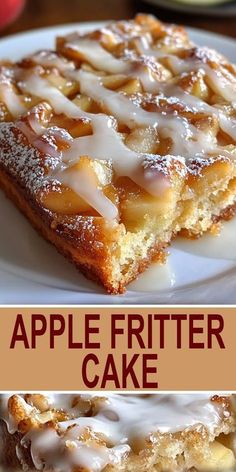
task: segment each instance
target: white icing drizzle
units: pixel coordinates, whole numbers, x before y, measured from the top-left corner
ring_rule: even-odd
[[[58,90],[49,84],[45,79],[32,75],[29,79],[18,85],[29,93],[48,100],[51,105],[57,113],[63,113],[72,118],[79,118],[87,119],[92,122],[93,128],[93,135],[74,139],[70,149],[64,152],[64,161],[69,161],[74,163],[79,160],[80,156],[87,155],[93,159],[104,160],[112,160],[115,171],[120,175],[130,176],[136,182],[142,186],[147,188],[153,195],[159,195],[163,188],[168,187],[168,182],[163,187],[163,176],[158,177],[157,172],[154,180],[145,179],[145,172],[142,171],[142,166],[143,156],[129,149],[122,141],[119,135],[114,128],[114,122],[111,117],[103,114],[94,114],[85,112],[67,98]],[[104,207],[101,213],[105,217],[110,218]],[[149,114],[144,111],[147,124]],[[88,73],[88,78],[93,79],[93,75]],[[127,103],[133,104],[129,100],[123,97]],[[60,179],[59,173],[57,174],[58,181]],[[136,106],[137,114],[140,110]],[[107,90],[102,86],[103,91]],[[119,95],[113,92],[114,96]],[[90,191],[94,191],[94,186]],[[87,78],[87,75],[82,78]],[[103,137],[101,140],[101,133]]]
[[[187,169],[188,159],[208,158],[214,156],[235,158],[235,153],[218,145],[216,136],[208,130],[204,132],[179,113],[172,110],[167,112],[161,111],[150,112],[145,110],[125,94],[107,89],[103,84],[103,77],[81,69],[77,70],[75,64],[52,52],[43,51],[31,57],[34,62],[44,67],[55,67],[68,79],[79,82],[81,93],[91,98],[100,105],[103,110],[112,117],[102,113],[96,114],[85,112],[42,77],[38,75],[36,69],[17,85],[21,90],[32,95],[48,101],[57,114],[64,114],[70,118],[87,120],[91,123],[92,135],[81,137],[70,141],[71,147],[62,153],[62,164],[56,170],[53,176],[61,183],[70,187],[106,218],[113,219],[119,215],[115,205],[105,196],[100,188],[96,189],[94,185],[86,178],[87,186],[71,168],[83,156],[88,156],[93,159],[111,161],[115,173],[120,176],[127,176],[154,196],[158,196],[170,185],[168,175],[163,175],[162,168],[154,165],[148,167],[147,162],[154,162],[162,158],[157,155],[146,155],[130,149],[125,144],[117,131],[117,122],[131,128],[148,127],[156,129],[161,139],[171,138],[171,158],[173,162],[182,159],[182,169]],[[97,40],[72,34],[66,38],[66,47],[78,53],[78,58],[91,64],[95,69],[112,74],[121,74],[125,77],[139,77],[144,91],[152,94],[170,98],[173,104],[176,101],[194,113],[200,112],[217,119],[222,130],[236,142],[236,120],[228,116],[223,110],[216,106],[211,106],[173,84],[173,79],[163,82],[156,80],[152,65],[164,67],[161,60],[165,57],[173,73],[179,75],[194,71],[200,71],[207,76],[213,90],[234,106],[236,102],[236,89],[228,87],[231,74],[222,68],[216,71],[208,63],[208,57],[217,58],[212,51],[202,48],[196,49],[196,54],[183,59],[162,49],[153,47],[151,34],[147,34],[144,39],[134,35],[140,56],[133,52],[125,51],[123,57],[118,58],[108,51]],[[31,130],[41,137],[42,133],[35,123],[31,123]],[[41,150],[39,142],[31,137],[30,142]],[[50,153],[50,142],[46,147],[44,142],[44,150]],[[129,29],[126,34],[131,34]]]
[[[49,84],[47,80],[40,77],[35,74],[31,74],[29,78],[18,84],[21,89],[27,93],[31,94],[35,96],[48,101],[54,109],[57,114],[63,114],[63,113],[72,118],[81,118],[87,114],[84,112],[71,101],[66,97],[55,87]]]
[[[230,76],[227,80],[224,76],[221,71],[215,70],[208,66],[209,65],[204,65],[204,69],[206,73],[211,80],[211,84],[214,91],[220,95],[228,101],[231,102],[233,107],[236,108],[236,94],[235,85],[231,84]],[[231,74],[231,78],[233,77]]]
[[[109,72],[118,73],[122,74],[125,68],[128,75],[139,77],[145,91],[152,93],[163,93],[164,96],[171,97],[177,97],[185,105],[189,105],[198,111],[201,111],[218,116],[220,120],[220,124],[223,130],[236,140],[236,120],[228,119],[224,114],[193,95],[182,91],[180,87],[167,85],[157,82],[154,77],[149,67],[133,68],[131,63],[128,70],[128,64],[121,59],[119,60],[115,59],[117,62],[116,70],[107,70]],[[220,71],[216,71],[208,65],[196,60],[184,60],[180,59],[176,56],[162,53],[157,50],[147,50],[149,54],[155,53],[155,56],[159,58],[168,57],[175,73],[181,74],[185,72],[198,71],[200,66],[209,77],[215,92],[219,94],[227,100],[234,103],[236,100],[236,91],[229,87],[229,83]],[[115,111],[119,110],[119,105],[126,105],[120,109],[126,111],[126,116],[123,123],[128,124],[129,120],[128,116],[136,115],[133,107],[125,101],[123,96],[117,96],[117,106],[114,111],[112,108],[111,97],[112,92],[106,90],[106,97],[103,89],[103,100],[105,105],[109,104],[111,112],[115,115]],[[90,40],[90,44],[92,49],[96,50],[96,57],[100,56],[100,61],[104,63],[99,65],[102,70],[106,70],[106,64],[114,59],[111,53],[107,52],[95,40]],[[85,80],[84,93],[99,101],[101,96],[100,94],[102,86],[97,77],[95,76],[92,84],[90,79],[90,85]],[[143,110],[139,114],[138,121],[134,120],[134,124],[144,124],[148,121],[150,125],[156,125],[157,120],[153,120],[150,114]],[[79,81],[82,79],[81,75],[86,73],[81,70],[77,76]],[[96,66],[90,59],[89,55],[86,60],[96,67]],[[122,114],[118,118],[122,123]],[[162,124],[159,116],[158,122],[163,126]],[[92,89],[95,84],[97,89]],[[74,48],[77,49],[77,41]],[[104,52],[106,57],[105,62]]]
[[[193,95],[182,91],[180,87],[175,87],[157,82],[154,77],[150,68],[141,64],[139,68],[134,68],[132,62],[128,64],[127,60],[114,58],[112,54],[107,51],[95,40],[87,40],[92,50],[96,52],[96,57],[99,64],[99,68],[111,73],[122,73],[126,72],[127,75],[139,77],[143,86],[144,91],[156,94],[162,93],[168,97],[178,97],[184,105],[188,104],[195,109],[199,111],[203,111],[210,114],[217,115],[220,121],[221,128],[233,138],[236,140],[236,120],[228,118],[214,107],[209,105]],[[212,69],[209,65],[199,61],[189,59],[183,60],[174,55],[167,54],[157,49],[152,49],[148,47],[148,42],[146,38],[146,42],[142,44],[141,52],[145,55],[153,55],[159,59],[169,57],[171,65],[175,73],[181,74],[185,72],[197,71],[201,69],[206,73],[211,80],[211,84],[215,92],[219,94],[234,105],[236,101],[236,91],[230,86],[229,79],[227,80],[220,71]],[[84,38],[71,43],[66,44],[71,48],[74,44],[74,49],[80,52],[80,44],[83,44]],[[91,55],[87,54],[85,57],[96,69],[97,65],[93,61]],[[115,60],[116,65],[115,70],[106,66]],[[99,94],[96,93],[99,102]],[[146,48],[142,45],[146,43]],[[128,114],[127,104],[126,106],[127,114]],[[63,68],[59,69],[63,72]],[[91,97],[91,90],[89,93]]]
[[[86,38],[81,38],[71,42],[66,43],[66,47],[73,49],[84,57],[84,60],[90,64],[96,69],[104,71],[111,74],[117,74],[124,75],[124,77],[139,77],[145,91],[152,93],[156,93],[158,90],[158,84],[153,75],[151,68],[136,56],[116,58],[112,54],[102,47],[100,43],[94,40]],[[163,69],[162,64],[155,64],[158,65],[159,69]],[[59,63],[60,70],[63,72],[63,63],[61,68]],[[43,61],[41,61],[40,64],[43,65]]]
[[[104,393],[96,394],[98,407],[95,416],[82,416],[78,406],[72,404],[74,395],[61,394],[49,395],[49,400],[51,407],[57,410],[61,408],[71,416],[70,420],[57,423],[58,430],[50,428],[32,430],[23,437],[22,446],[30,447],[33,463],[38,470],[42,469],[43,465],[59,472],[71,471],[75,467],[83,467],[92,472],[101,472],[106,465],[118,464],[127,456],[134,446],[142,447],[146,438],[155,443],[155,434],[173,433],[194,428],[201,430],[203,426],[208,433],[210,441],[214,439],[220,425],[230,414],[220,402],[212,402],[210,394],[178,394],[126,395],[107,393],[104,400]],[[7,410],[7,395],[2,395],[3,400],[1,405],[0,416],[9,426]],[[81,435],[90,429],[92,437],[103,438],[102,444],[93,440],[84,442]],[[93,395],[85,394],[81,398],[87,401],[92,400]],[[22,397],[22,406],[29,407]],[[67,450],[68,454],[60,453]],[[11,427],[11,432],[15,431]]]
[[[137,106],[130,100],[125,95],[114,92],[107,89],[103,86],[99,77],[87,72],[81,70],[77,73],[77,77],[80,83],[81,91],[103,105],[120,122],[127,125],[131,128],[139,126],[147,126],[156,127],[159,131],[162,138],[171,138],[173,143],[172,148],[172,154],[175,156],[183,156],[186,160],[200,154],[205,155],[210,152],[217,152],[218,149],[216,139],[211,134],[202,132],[189,123],[187,119],[178,115],[167,115],[161,112],[148,112]],[[179,92],[179,96],[184,100],[186,94]],[[202,110],[204,102],[200,101],[199,106]],[[206,109],[210,111],[210,107],[208,109],[206,104]],[[196,102],[194,99],[195,107],[196,109]]]
[[[11,114],[15,118],[25,113],[27,109],[26,109],[20,96],[15,93],[11,84],[7,83],[0,83],[0,100],[1,100],[5,103],[8,110]]]
[[[97,41],[91,39],[85,38],[80,38],[72,42],[68,42],[66,46],[69,48],[73,49],[77,52],[80,53],[86,62],[88,62],[95,68],[112,74],[121,73],[127,73],[130,69],[130,65],[122,60],[116,58],[102,47]]]
[[[180,74],[187,72],[202,70],[208,75],[211,80],[211,84],[214,90],[228,101],[233,103],[235,106],[236,96],[236,91],[230,85],[230,77],[232,80],[232,74],[227,80],[223,75],[221,71],[212,69],[209,65],[199,61],[189,59],[185,60],[178,58],[178,56],[169,54],[157,49],[150,48],[147,40],[139,42],[142,44],[141,51],[145,56],[153,56],[158,59],[169,58],[171,66],[175,73]],[[175,87],[158,83],[151,72],[150,67],[142,68],[140,72],[136,67],[135,71],[130,65],[130,71],[126,70],[127,74],[139,77],[146,92],[154,93],[158,93],[162,92],[165,96],[170,96],[179,97],[184,104],[188,104],[198,110],[204,111],[209,113],[218,115],[222,119],[221,124],[226,123],[226,117],[222,114],[220,115],[217,109],[207,104],[198,98],[186,92],[181,91],[181,87]],[[236,124],[234,120],[232,127],[230,126],[231,120],[228,119],[227,130],[234,133],[229,135],[236,139],[236,131],[235,133]],[[122,66],[115,71],[118,73],[122,73]],[[112,54],[106,51],[107,56],[113,57]],[[103,49],[100,44],[100,54]],[[98,43],[93,40],[94,46]],[[122,59],[118,61],[122,65]],[[126,69],[127,67],[127,63],[125,63]]]
[[[209,395],[151,395],[146,397],[141,395],[126,395],[108,394],[108,401],[102,406],[96,417],[85,418],[81,418],[77,420],[80,427],[83,428],[87,425],[91,427],[96,433],[103,432],[113,443],[127,441],[139,434],[140,428],[142,431],[141,435],[145,437],[157,431],[164,433],[175,432],[201,424],[205,425],[212,433],[220,420],[220,409],[216,408],[215,404],[211,403]],[[62,430],[67,429],[75,420],[71,420],[66,422],[62,422],[60,426]]]
[[[189,106],[191,110],[204,113],[209,116],[216,116],[219,120],[220,127],[224,131],[231,137],[236,141],[236,120],[232,117],[227,117],[219,108],[211,106],[197,97],[186,92],[181,89],[180,87],[166,84],[168,85],[161,85],[159,88],[160,92],[167,97],[172,97],[173,101],[176,97],[181,104],[185,106]]]
[[[82,92],[101,103],[122,123],[126,124],[132,128],[138,126],[150,126],[160,128],[161,135],[164,137],[170,137],[173,141],[173,148],[172,153],[176,156],[192,157],[199,153],[203,153],[206,149],[208,144],[208,150],[214,150],[214,144],[211,135],[208,143],[206,134],[198,130],[188,123],[188,120],[180,116],[166,116],[162,113],[148,112],[137,106],[124,95],[106,89],[101,83],[101,78],[82,70],[75,74],[80,82]],[[49,85],[47,81],[36,76],[32,76],[21,85],[27,92],[43,98],[49,102],[57,113],[64,113],[72,118],[86,118],[92,121],[95,129],[102,116],[103,123],[104,141],[101,145],[102,151],[106,144],[105,134],[108,128],[110,128],[111,120],[106,115],[100,114],[96,115],[82,111],[79,107],[66,98],[61,92],[54,87]],[[113,146],[118,146],[117,150],[120,152],[120,139],[117,133],[114,134]],[[133,159],[136,155],[136,161],[141,159],[137,153],[132,152]],[[90,156],[88,148],[82,153]],[[98,157],[100,152],[96,141],[96,146]],[[114,154],[110,153],[109,158],[114,160]],[[82,137],[77,140],[83,140],[86,138]],[[127,149],[130,157],[132,153]],[[129,163],[126,159],[126,164],[128,167]],[[85,137],[91,140],[91,137]],[[104,159],[104,155],[100,158]]]
[[[191,60],[192,59],[183,60],[175,56],[169,56],[171,66],[174,72],[178,74],[182,74],[185,72],[197,71],[199,68],[203,70],[210,79],[213,90],[227,100],[231,102],[235,108],[236,102],[236,90],[232,87],[230,87],[230,81],[226,79],[220,70],[216,70],[212,69],[209,65],[201,61]]]
[[[106,197],[100,188],[94,185],[85,169],[81,170],[74,170],[71,167],[64,170],[60,170],[53,173],[54,178],[72,189],[94,208],[98,213],[103,215],[110,219],[114,219],[117,217],[118,213],[117,207]]]
[[[103,86],[100,78],[90,73],[80,70],[76,75],[80,85],[82,93],[93,98],[96,101],[106,107],[119,122],[125,124],[131,128],[131,129],[137,126],[167,127],[169,122],[173,122],[172,117],[167,117],[160,113],[148,112],[137,106],[123,94],[112,91],[107,89]],[[178,125],[178,121],[183,121],[177,117],[174,120],[177,127]]]
[[[140,64],[140,68],[134,68],[132,60],[128,62],[125,58],[117,59],[110,53],[103,48],[101,44],[94,40],[85,38],[81,38],[69,43],[68,41],[67,46],[84,55],[85,60],[98,69],[111,73],[116,73],[129,75],[139,77],[146,92],[157,93],[160,89],[160,84],[155,79],[149,67]],[[236,90],[229,86],[230,76],[228,80],[223,75],[221,71],[212,69],[209,65],[199,60],[190,59],[184,60],[173,54],[166,53],[159,49],[154,49],[150,47],[146,38],[146,42],[140,42],[141,46],[141,52],[145,56],[153,56],[157,59],[169,58],[172,69],[177,74],[182,74],[185,72],[197,71],[201,68],[207,74],[216,93],[218,93],[228,101],[236,102]],[[205,47],[202,51],[207,50]],[[59,69],[63,71],[64,68]],[[43,61],[40,63],[43,65]]]
[[[131,128],[135,126],[158,126],[164,129],[164,134],[168,133],[174,142],[180,135],[178,142],[173,151],[173,154],[180,154],[187,158],[200,152],[207,151],[207,148],[203,150],[202,141],[206,143],[206,134],[198,132],[183,118],[179,116],[175,117],[165,116],[161,113],[151,113],[137,107],[122,94],[115,93],[103,87],[101,78],[87,72],[81,70],[78,72],[68,73],[69,76],[80,82],[82,92],[91,97],[96,101],[101,103],[122,123],[127,124]],[[167,84],[165,85],[156,82],[151,74],[149,69],[144,69],[139,74],[145,82],[144,87],[145,91],[162,93],[165,96],[178,98],[183,105],[189,105],[194,110],[205,112],[206,114],[218,116],[222,129],[230,135],[234,139],[236,139],[236,121],[228,118],[216,108],[207,104],[196,97],[184,91],[179,87]],[[193,143],[189,142],[186,150],[180,147],[181,140],[187,138],[188,142],[190,137],[194,137],[194,149],[191,149]],[[177,61],[185,64],[187,62],[171,56],[173,60],[177,59]],[[194,70],[194,63],[190,63],[189,70]],[[106,53],[110,58],[114,56],[106,51]],[[90,40],[95,46],[98,42]],[[100,45],[99,50],[105,51]],[[122,73],[122,68],[116,71]],[[210,141],[212,144],[212,136],[210,136]],[[199,144],[199,149],[197,149],[197,141]],[[122,63],[121,59],[118,63]],[[43,60],[39,63],[43,64]]]
[[[105,446],[82,442],[77,438],[81,432],[77,427],[73,427],[73,429],[66,431],[64,435],[59,437],[55,430],[51,429],[46,430],[39,435],[36,431],[26,435],[22,441],[22,446],[26,445],[30,440],[31,444],[31,454],[32,460],[36,469],[41,470],[46,461],[47,466],[58,472],[67,472],[74,470],[75,467],[83,467],[87,470],[93,472],[100,472],[108,465],[114,465],[119,463],[126,454],[130,452],[130,447],[122,444],[108,448]],[[62,450],[68,450],[67,458],[63,457],[61,453]]]
[[[141,51],[144,55],[152,56],[158,59],[168,58],[172,69],[175,74],[181,74],[193,71],[203,70],[210,79],[213,90],[228,101],[233,102],[235,107],[236,101],[236,83],[235,78],[227,71],[228,79],[223,75],[221,70],[211,68],[207,63],[206,56],[212,57],[213,61],[221,57],[209,48],[198,48],[199,54],[200,57],[183,59],[180,58],[176,55],[165,52],[159,49],[155,49],[150,46],[150,42],[145,43],[141,42],[139,43]],[[230,80],[234,79],[234,87],[230,87]]]
[[[33,62],[44,67],[55,68],[61,72],[67,72],[75,70],[75,66],[73,62],[72,61],[70,62],[61,56],[60,56],[56,53],[52,51],[46,51],[44,50],[30,56]]]

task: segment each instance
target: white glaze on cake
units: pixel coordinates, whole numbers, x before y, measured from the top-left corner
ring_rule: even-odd
[[[151,395],[117,394],[99,393],[99,405],[94,416],[82,416],[78,406],[72,406],[75,395],[71,394],[54,394],[48,395],[50,408],[62,409],[68,413],[71,420],[58,422],[56,430],[51,427],[39,430],[32,430],[22,437],[22,446],[30,446],[32,459],[36,468],[41,470],[46,463],[46,469],[51,467],[59,472],[72,470],[73,466],[84,467],[92,472],[99,472],[108,464],[115,464],[126,457],[133,448],[141,448],[147,438],[154,443],[157,434],[173,433],[195,429],[200,431],[205,430],[212,441],[221,423],[229,417],[230,413],[221,403],[213,401],[211,394],[171,394],[167,395],[161,394]],[[8,425],[9,430],[12,434],[17,428],[8,417],[7,406],[9,395],[1,395],[1,405],[0,416]],[[97,438],[103,438],[102,443],[91,441],[84,442],[81,437],[88,431]],[[59,451],[68,447],[68,455],[64,460]],[[83,393],[82,398],[87,401],[92,400],[92,395]],[[26,408],[33,408],[26,404]]]
[[[160,111],[151,112],[143,109],[137,101],[125,94],[106,88],[103,84],[104,75],[77,69],[74,63],[50,51],[44,51],[30,57],[37,66],[26,74],[17,69],[16,74],[19,90],[49,102],[57,114],[63,113],[70,118],[88,120],[92,127],[93,134],[71,140],[69,149],[60,156],[64,165],[58,164],[52,178],[70,187],[107,219],[114,219],[118,216],[117,206],[86,180],[86,192],[77,181],[77,175],[70,172],[65,176],[64,170],[79,160],[80,156],[87,155],[92,159],[110,161],[117,176],[127,176],[154,196],[158,196],[170,185],[166,164],[166,156],[148,155],[136,152],[127,146],[117,129],[118,124],[127,126],[131,130],[138,127],[148,127],[156,129],[161,139],[171,138],[172,144],[171,152],[169,157],[179,173],[195,172],[197,167],[191,168],[191,160],[207,162],[214,158],[235,159],[235,151],[219,145],[215,136],[201,130],[180,113],[173,110],[168,112]],[[182,78],[186,73],[199,71],[209,81],[211,88],[234,108],[236,99],[236,80],[232,73],[222,66],[216,71],[210,64],[219,61],[224,65],[223,58],[207,48],[195,48],[190,42],[185,51],[187,57],[179,57],[179,51],[184,50],[181,39],[173,54],[154,44],[149,32],[140,37],[138,26],[126,24],[120,29],[114,25],[102,30],[104,34],[112,36],[118,43],[133,36],[135,49],[125,49],[123,55],[117,57],[107,50],[99,41],[86,36],[69,35],[64,47],[79,54],[80,59],[88,63],[96,70],[125,77],[139,78],[144,93],[166,98],[171,103],[177,103],[193,114],[201,112],[208,117],[215,117],[218,121],[219,126],[234,142],[236,138],[236,120],[221,107],[209,105],[174,83],[170,71]],[[79,83],[81,92],[100,104],[106,113],[93,114],[85,112],[72,102],[40,75],[42,66],[46,69],[55,68],[68,79]],[[49,143],[40,147],[41,132],[36,123],[30,131],[36,135],[35,140],[31,138],[31,144],[52,157],[55,152]],[[19,105],[21,100],[17,94],[14,106],[11,95],[12,89],[7,90],[9,108],[13,115],[20,115],[23,111]],[[163,80],[162,74],[169,73],[169,79]],[[30,136],[26,128],[25,135]],[[228,86],[231,80],[232,86]]]
[[[18,117],[24,113],[26,109],[21,97],[22,92],[47,101],[57,114],[63,114],[74,119],[86,120],[92,125],[92,134],[73,139],[65,133],[63,138],[71,147],[62,153],[57,151],[52,135],[55,139],[55,130],[49,129],[43,133],[36,120],[27,128],[24,122],[19,126],[33,147],[56,161],[52,165],[54,172],[46,177],[55,180],[71,188],[102,216],[110,220],[118,218],[118,210],[115,203],[110,200],[85,177],[86,184],[78,182],[79,176],[73,171],[63,172],[85,155],[95,160],[106,160],[110,162],[116,175],[128,177],[154,196],[160,196],[170,185],[167,162],[184,176],[188,173],[201,172],[201,162],[205,165],[217,158],[226,160],[235,159],[236,153],[234,147],[221,146],[214,134],[209,131],[205,132],[187,118],[174,107],[166,111],[146,111],[139,102],[139,98],[106,88],[103,83],[104,77],[115,74],[127,78],[139,78],[143,93],[155,98],[165,98],[171,105],[176,104],[193,115],[200,113],[217,120],[219,128],[231,137],[234,146],[236,138],[236,120],[233,114],[229,114],[227,106],[235,109],[236,97],[236,79],[223,57],[208,48],[198,48],[188,41],[185,35],[175,36],[174,49],[171,53],[171,34],[175,35],[175,31],[171,26],[163,43],[155,42],[150,32],[144,32],[141,27],[133,22],[123,22],[103,28],[95,39],[88,34],[83,37],[76,34],[69,35],[65,40],[64,48],[78,54],[78,58],[93,67],[96,73],[77,68],[77,64],[52,51],[43,51],[33,55],[29,59],[36,65],[30,69],[21,69],[19,65],[11,70],[11,79],[0,75],[0,91],[9,110],[14,117]],[[172,143],[168,156],[138,152],[130,149],[117,129],[121,124],[132,130],[141,127],[155,129],[160,139],[170,139]],[[42,70],[55,69],[70,81],[78,82],[81,93],[91,98],[100,105],[104,113],[95,114],[86,112],[66,97],[42,75]],[[210,88],[226,102],[226,108],[216,105],[209,105],[176,84],[176,79],[184,78],[186,73],[200,73],[209,84]],[[118,56],[107,50],[99,39],[100,35],[104,35],[118,44],[126,45]],[[16,80],[18,92],[14,90],[12,84]],[[192,165],[193,160],[200,165]]]

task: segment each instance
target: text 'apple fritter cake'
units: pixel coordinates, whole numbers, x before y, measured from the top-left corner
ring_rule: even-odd
[[[94,32],[83,35],[75,33],[57,39],[56,51],[44,50],[25,58],[16,64],[2,60],[0,70],[0,185],[29,219],[35,228],[87,276],[100,282],[111,293],[122,293],[129,282],[155,260],[164,261],[164,249],[178,232],[193,237],[201,235],[219,220],[233,215],[236,201],[236,69],[223,56],[208,48],[195,46],[182,27],[163,24],[151,16],[140,14],[133,20],[113,23]]]
[[[2,394],[0,408],[0,461],[5,470],[40,470],[62,472],[173,472],[180,471],[217,472],[236,471],[236,408],[234,395],[227,396],[204,394],[150,394],[108,394],[104,395],[94,396],[90,394],[51,394],[47,396],[40,394],[30,394],[18,395]]]

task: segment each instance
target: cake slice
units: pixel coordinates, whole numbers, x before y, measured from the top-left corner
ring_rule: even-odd
[[[223,472],[236,470],[236,414],[233,395],[226,396],[203,394],[155,394],[124,395],[107,393],[96,396],[89,394],[78,395],[74,394],[59,394],[47,396],[42,394],[8,395],[1,395],[0,432],[1,445],[0,458],[5,470],[39,470],[63,472],[119,472],[123,471],[148,472],[180,472],[194,470],[201,472]]]
[[[154,261],[164,262],[166,248],[178,232],[194,238],[200,236],[222,219],[233,217],[236,200],[236,119],[235,115],[236,91],[236,70],[224,57],[212,50],[193,45],[183,27],[165,25],[149,15],[139,15],[133,20],[114,23],[94,32],[83,35],[75,33],[57,39],[55,51],[39,51],[16,64],[2,61],[0,70],[0,185],[27,217],[36,229],[87,276],[100,282],[109,293],[123,293],[128,283]]]

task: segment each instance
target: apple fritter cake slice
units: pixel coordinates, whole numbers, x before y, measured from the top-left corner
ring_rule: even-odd
[[[205,394],[170,394],[166,395],[160,394],[153,395],[139,394],[134,395],[107,394],[96,396],[89,395],[59,394],[47,396],[39,394],[18,395],[1,395],[1,421],[0,425],[1,453],[1,461],[7,470],[16,468],[63,472],[111,472],[119,471],[152,472],[157,471],[164,472],[190,471],[206,472],[211,471],[218,472],[236,470],[236,415],[233,396],[220,396]]]
[[[83,35],[76,33],[57,39],[56,51],[40,51],[15,64],[2,61],[0,69],[0,184],[37,229],[86,275],[99,281],[111,293],[122,293],[128,283],[154,260],[165,260],[164,249],[178,232],[197,237],[221,219],[230,217],[234,214],[236,194],[236,115],[236,69],[221,55],[207,48],[194,46],[182,27],[162,24],[152,16],[139,15],[133,20],[114,23],[94,32]]]

